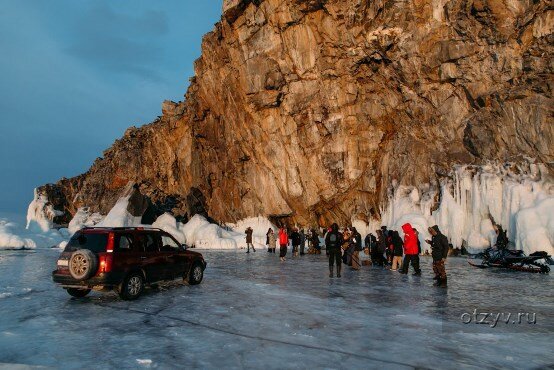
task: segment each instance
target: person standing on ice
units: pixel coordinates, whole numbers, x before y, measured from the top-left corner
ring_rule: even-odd
[[[311,243],[316,252],[316,254],[321,254],[321,248],[319,239],[319,235],[317,233],[315,229],[312,229],[311,234]]]
[[[280,253],[280,261],[284,262],[286,260],[287,248],[289,241],[287,230],[283,227],[281,227],[279,231],[279,235]]]
[[[383,256],[385,252],[386,248],[386,240],[382,229],[378,230],[376,230],[377,236],[376,247],[372,254],[373,263],[379,266],[384,266],[384,262],[385,260]]]
[[[271,253],[270,241],[269,240],[269,235],[271,231],[271,228],[269,228],[266,234],[266,240],[267,252],[270,253]]]
[[[495,233],[496,231],[497,239],[495,245],[496,248],[500,250],[501,249],[505,249],[508,247],[509,241],[506,234],[506,231],[503,230],[502,226],[498,224],[494,226]]]
[[[352,267],[355,271],[360,269],[360,259],[359,254],[361,250],[362,252],[362,239],[361,235],[354,226],[351,229],[352,233],[351,238],[351,242],[353,246],[352,259]]]
[[[401,269],[402,264],[403,248],[403,242],[397,230],[392,232],[393,254],[393,258],[392,262],[391,271],[395,271],[398,269],[402,270]]]
[[[299,234],[300,236],[300,254],[302,257],[305,253],[304,254],[306,243],[306,235],[304,231],[304,229],[302,229]]]
[[[421,243],[419,239],[419,233],[417,229],[415,228],[413,229],[416,235],[418,248],[418,255],[421,255],[422,252]]]
[[[329,254],[329,277],[333,278],[333,265],[336,264],[337,268],[337,277],[341,278],[341,266],[342,262],[341,249],[343,242],[343,235],[339,231],[338,225],[334,222],[331,227],[331,231],[328,232],[325,238],[325,243],[326,249]]]
[[[394,254],[393,234],[394,230],[388,230],[387,232],[386,241],[387,245],[386,250],[386,256],[387,264],[392,266],[392,262]]]
[[[428,229],[429,233],[433,236],[431,240],[426,240],[427,243],[431,245],[431,253],[433,261],[433,265],[432,265],[435,275],[434,279],[438,281],[436,285],[446,287],[447,285],[447,277],[445,267],[445,262],[447,254],[449,249],[449,245],[447,237],[443,234],[441,232],[438,226],[434,225]]]
[[[253,244],[253,229],[250,227],[248,227],[245,231],[246,236],[246,240],[247,248],[248,248],[246,253],[250,253],[250,247],[252,247],[254,253],[256,251]]]
[[[366,244],[366,248],[368,248],[368,251],[373,264],[375,264],[374,256],[375,256],[377,248],[377,238],[371,233],[366,236],[368,240]]]
[[[417,242],[417,238],[413,228],[412,228],[411,224],[407,223],[402,226],[405,235],[404,240],[404,253],[405,255],[401,273],[406,274],[408,273],[409,266],[411,261],[414,270],[414,275],[418,276],[422,274],[419,265],[419,259]]]
[[[293,257],[298,255],[298,251],[301,240],[301,238],[297,228],[294,228],[292,233],[291,233],[290,237],[292,244],[292,255]]]
[[[268,252],[273,253],[275,253],[276,247],[276,237],[273,228],[269,228],[267,235],[268,248]]]

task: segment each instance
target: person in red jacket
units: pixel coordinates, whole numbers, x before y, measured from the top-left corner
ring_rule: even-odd
[[[284,227],[281,227],[279,231],[279,235],[280,253],[280,260],[285,262],[285,258],[287,253],[287,248],[289,241],[288,233]]]
[[[402,226],[405,235],[404,238],[404,253],[405,255],[401,273],[406,274],[408,273],[409,265],[411,261],[415,272],[414,275],[421,275],[421,271],[419,265],[419,259],[418,242],[416,234],[410,223],[407,223]]]

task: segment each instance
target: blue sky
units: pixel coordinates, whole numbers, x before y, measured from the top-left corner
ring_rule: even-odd
[[[60,177],[71,177],[86,171],[95,159],[131,125],[139,126],[148,123],[161,113],[161,102],[166,99],[182,100],[193,71],[193,61],[200,56],[201,37],[211,30],[221,16],[221,0],[196,1],[192,0],[122,1],[90,0],[0,0],[0,214],[25,213],[35,187],[45,183],[57,181]]]

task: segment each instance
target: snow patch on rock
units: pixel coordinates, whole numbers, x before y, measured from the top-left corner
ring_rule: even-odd
[[[141,221],[141,217],[137,217],[133,216],[128,212],[128,208],[130,196],[119,198],[119,199],[114,206],[102,221],[97,224],[98,227],[123,227],[136,226],[140,225]]]
[[[210,223],[207,219],[200,215],[194,215],[182,228],[183,234],[185,235],[186,243],[201,249],[236,249],[240,247],[239,239],[244,236],[233,231],[224,229],[218,225]]]
[[[398,186],[389,198],[388,204],[381,209],[382,221],[372,220],[369,225],[354,219],[353,224],[359,226],[358,230],[366,230],[374,233],[382,224],[401,233],[401,225],[409,222],[420,231],[420,239],[424,251],[430,247],[423,241],[429,237],[427,227],[437,224],[455,247],[465,246],[470,253],[477,253],[494,244],[496,240],[493,223],[499,224],[507,231],[508,239],[527,254],[537,251],[545,251],[550,254],[554,254],[554,185],[545,177],[546,169],[541,165],[531,164],[526,171],[496,164],[481,166],[460,166],[455,168],[453,181],[443,182],[439,195],[426,184],[419,188]],[[440,200],[436,208],[436,198]]]
[[[225,226],[231,229],[242,237],[242,244],[246,243],[245,242],[245,230],[250,226],[253,230],[253,242],[256,247],[260,246],[264,246],[266,242],[266,234],[271,227],[277,234],[278,230],[278,227],[270,222],[268,219],[262,216],[252,217],[241,220],[233,224],[229,223]]]
[[[83,207],[78,209],[78,210],[70,222],[68,226],[69,233],[73,234],[77,231],[85,227],[91,227],[96,225],[103,221],[104,217],[98,213],[92,213],[88,207]]]
[[[159,216],[156,220],[152,225],[152,227],[161,229],[169,233],[175,237],[181,244],[186,244],[186,238],[184,233],[182,229],[184,225],[176,221],[175,217],[168,213],[164,213],[163,215]]]
[[[27,223],[26,228],[35,232],[48,232],[53,226],[53,219],[57,216],[63,215],[63,212],[54,209],[52,205],[49,201],[46,195],[38,194],[37,188],[34,191],[34,199],[29,205],[27,213]]]

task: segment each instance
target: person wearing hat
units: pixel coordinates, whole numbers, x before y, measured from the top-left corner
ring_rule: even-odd
[[[250,227],[248,227],[245,231],[246,236],[247,252],[245,253],[250,253],[250,247],[252,247],[254,253],[256,251],[253,244],[253,229]]]

